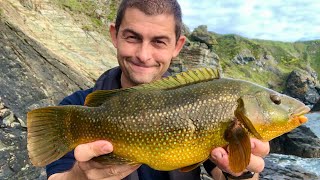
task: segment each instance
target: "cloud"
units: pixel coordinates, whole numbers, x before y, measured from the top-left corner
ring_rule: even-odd
[[[305,40],[320,39],[320,13],[318,13],[320,8],[320,1],[316,0],[304,0],[303,2],[299,0],[271,0],[267,1],[249,0],[240,0],[236,1],[230,0],[202,0],[196,2],[192,0],[178,0],[182,8],[184,23],[191,29],[203,24],[207,25],[209,30],[217,33],[226,34],[238,34],[250,38],[266,39],[270,40],[289,41]]]

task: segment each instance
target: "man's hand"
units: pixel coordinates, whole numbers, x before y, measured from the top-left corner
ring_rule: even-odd
[[[269,153],[270,149],[269,142],[263,142],[257,139],[253,138],[250,139],[251,143],[251,156],[249,164],[246,170],[252,172],[258,173],[262,172],[263,169],[265,164],[263,158],[264,157]],[[211,174],[214,176],[219,177],[216,179],[220,179],[220,177],[223,177],[221,170],[230,174],[234,176],[239,176],[243,173],[234,173],[230,170],[229,163],[228,155],[227,151],[223,148],[219,147],[220,148],[215,148],[211,153],[211,160],[219,167],[214,169]]]
[[[98,179],[117,180],[122,179],[130,174],[140,166],[140,165],[133,166],[129,165],[103,165],[99,163],[92,160],[91,159],[98,156],[110,153],[113,151],[113,147],[111,143],[107,141],[96,141],[91,143],[83,144],[76,147],[74,151],[76,162],[71,170],[63,173],[58,173],[53,175],[49,177],[49,180],[58,179]]]

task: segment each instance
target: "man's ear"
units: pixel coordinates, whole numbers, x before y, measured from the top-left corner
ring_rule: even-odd
[[[117,48],[117,34],[116,30],[115,25],[114,23],[110,24],[109,29],[109,30],[112,40],[112,42],[115,48]]]
[[[184,45],[186,41],[186,36],[182,35],[181,35],[176,43],[175,52],[174,50],[173,57],[179,56],[178,55]]]

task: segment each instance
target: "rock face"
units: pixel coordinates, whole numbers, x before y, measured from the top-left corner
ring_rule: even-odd
[[[45,179],[46,175],[43,169],[32,166],[28,159],[26,144],[27,143],[26,115],[27,111],[35,108],[57,104],[63,97],[77,90],[87,88],[93,84],[93,81],[81,75],[71,68],[60,62],[58,58],[31,39],[23,34],[20,30],[9,23],[1,21],[0,24],[0,72],[1,70],[0,82],[0,158],[6,160],[0,162],[0,179],[18,179],[22,177],[29,179]]]
[[[320,176],[314,173],[306,171],[301,168],[301,165],[287,165],[283,166],[279,165],[279,163],[289,161],[294,163],[297,158],[293,156],[285,156],[274,154],[269,154],[265,159],[265,167],[264,171],[260,174],[260,178],[258,179],[265,180],[299,180],[306,179],[311,180],[320,179]]]
[[[0,179],[20,179],[23,177],[27,179],[46,179],[46,174],[43,168],[37,168],[33,166],[30,162],[28,158],[26,145],[27,143],[27,130],[25,127],[21,126],[20,122],[13,112],[5,106],[0,98],[0,160]]]
[[[92,86],[96,78],[104,71],[116,65],[115,51],[111,43],[102,35],[75,23],[80,19],[74,19],[66,12],[52,5],[52,1],[46,0],[41,1],[27,0],[8,0],[0,2],[0,56],[0,175],[0,179],[47,179],[43,168],[37,168],[31,165],[28,159],[26,144],[27,143],[26,114],[30,109],[57,104],[63,97],[79,89],[85,89]],[[174,73],[197,67],[207,66],[220,69],[219,56],[212,51],[211,46],[216,45],[215,37],[209,34],[204,26],[192,35],[198,41],[187,43],[180,55],[172,62],[171,69]],[[295,135],[285,135],[274,147],[281,144],[282,148],[277,150],[281,152],[295,154],[282,146],[289,145],[293,148],[297,148],[298,155],[306,157],[318,157],[319,150],[317,145],[311,147],[307,145],[319,142],[311,135],[306,136],[307,141],[302,141],[301,135],[307,130],[303,129]],[[262,177],[266,179],[270,177],[313,178],[314,176],[302,173],[296,173],[297,169],[282,169],[278,172],[273,163],[266,165],[267,172]],[[252,61],[255,56],[245,51],[234,58],[242,65]],[[264,59],[270,58],[256,59],[257,67],[263,67]],[[297,82],[306,83],[308,87],[312,89],[312,85],[306,79]],[[317,100],[316,96],[305,98],[309,102]],[[106,18],[101,9],[97,9],[97,13]],[[288,177],[280,173],[289,173]],[[99,4],[105,2],[103,0],[99,0]],[[318,86],[313,87],[319,92]],[[305,92],[315,92],[309,90]]]
[[[89,87],[93,84],[93,80],[87,78],[78,73],[73,69],[67,66],[57,59],[58,58],[31,39],[23,34],[20,30],[15,27],[8,22],[0,22],[0,69],[1,73],[0,84],[0,97],[2,97],[4,104],[12,110],[20,120],[25,121],[27,111],[37,107],[51,105],[55,104],[68,94],[80,89],[84,89]]]
[[[190,35],[190,39],[193,41],[203,43],[207,45],[210,48],[217,43],[216,39],[213,34],[208,32],[207,27],[206,25],[201,25],[199,26],[193,30],[193,31]]]
[[[180,53],[178,57],[174,59],[173,60],[170,66],[169,71],[174,72],[172,73],[177,73],[190,69],[200,67],[209,67],[221,69],[219,62],[219,57],[213,52],[204,44],[200,43],[191,43],[193,44],[188,44],[184,46]]]
[[[303,125],[299,127],[290,132],[283,135],[275,139],[274,139],[270,142],[271,150],[272,153],[277,153],[291,155],[295,155],[300,157],[311,158],[320,158],[320,139],[307,127]]]
[[[289,75],[287,80],[285,93],[300,100],[306,104],[309,105],[313,105],[317,103],[320,98],[320,85],[317,79],[317,75],[315,72],[311,72],[299,70],[294,70]]]
[[[73,16],[62,8],[56,6],[55,1],[47,0],[33,0],[31,1],[7,0],[5,1],[0,1],[0,5],[4,19],[14,26],[19,28],[24,34],[37,42],[45,49],[56,56],[55,57],[60,63],[73,69],[78,74],[80,74],[91,81],[97,78],[106,70],[117,65],[117,62],[115,54],[115,49],[107,37],[99,33],[90,30],[89,26],[93,26],[89,18],[81,14],[77,16]],[[25,2],[32,5],[21,4],[20,2]],[[101,4],[103,2],[99,0],[97,3]],[[107,28],[103,31],[107,32]],[[106,6],[99,6],[102,8]]]
[[[7,1],[0,1],[1,12],[0,31],[0,160],[0,179],[46,179],[46,174],[43,168],[37,168],[32,165],[29,160],[26,147],[27,141],[26,114],[29,110],[44,106],[55,105],[64,97],[75,91],[92,87],[94,80],[102,72],[110,68],[112,63],[115,58],[111,49],[107,49],[108,45],[98,38],[89,32],[84,32],[78,29],[68,21],[69,17],[60,17],[64,14],[55,13],[54,8],[50,8],[43,0],[42,8],[48,9],[29,10],[31,1],[23,1],[28,3],[23,6],[17,1],[9,0]],[[57,26],[53,25],[54,17],[61,20],[55,23],[65,24],[63,26]],[[104,53],[100,53],[96,48],[105,45]],[[110,55],[104,57],[109,61],[107,63],[100,59],[105,53]],[[33,20],[26,18],[29,15],[34,18]],[[46,15],[51,18],[53,19],[46,19]],[[53,24],[45,24],[51,21]],[[71,44],[78,44],[72,47]]]
[[[320,100],[313,106],[312,111],[320,111]]]

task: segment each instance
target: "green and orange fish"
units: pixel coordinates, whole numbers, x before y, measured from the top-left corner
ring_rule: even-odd
[[[196,167],[208,158],[213,148],[229,145],[229,163],[232,171],[240,172],[246,168],[250,160],[251,148],[249,137],[254,137],[264,141],[268,141],[274,138],[292,130],[308,120],[304,115],[311,110],[298,100],[250,82],[235,79],[221,78],[217,70],[206,68],[202,68],[185,72],[146,84],[130,88],[110,91],[104,90],[96,91],[88,95],[84,106],[73,105],[41,108],[29,112],[27,116],[28,138],[28,146],[29,156],[34,166],[44,166],[60,158],[80,144],[100,140],[109,140],[113,145],[114,149],[111,154],[101,156],[93,159],[104,164],[146,164],[155,169],[168,171],[176,169],[189,170]]]

